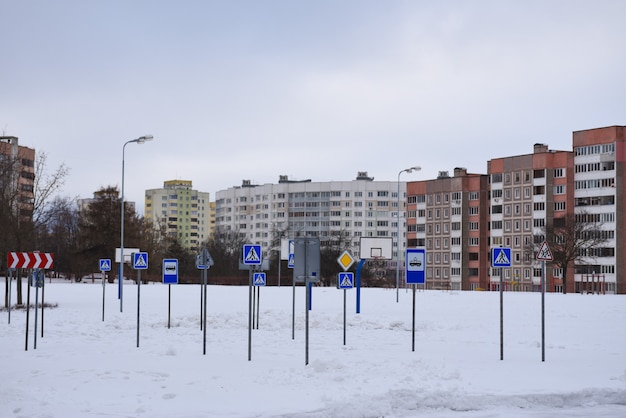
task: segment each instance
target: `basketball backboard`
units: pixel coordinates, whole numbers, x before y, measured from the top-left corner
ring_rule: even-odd
[[[388,260],[392,259],[392,251],[393,239],[390,237],[361,237],[360,242],[360,259],[375,259]]]

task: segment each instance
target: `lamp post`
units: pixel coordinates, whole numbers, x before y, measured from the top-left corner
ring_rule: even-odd
[[[124,157],[126,144],[135,143],[142,144],[153,139],[153,135],[146,135],[135,139],[124,142],[122,154],[122,170],[121,193],[121,228],[120,251],[120,260],[118,282],[118,297],[120,300],[120,312],[123,312],[123,280],[124,252],[124,216],[125,212],[124,197]]]
[[[397,227],[398,231],[397,236],[397,245],[396,268],[396,300],[398,304],[399,300],[399,280],[400,258],[401,249],[400,246],[401,233],[400,212],[400,175],[405,172],[408,173],[421,170],[421,167],[415,166],[399,171],[398,175],[397,186],[398,190],[397,195],[398,202],[397,203],[398,210],[397,215]]]

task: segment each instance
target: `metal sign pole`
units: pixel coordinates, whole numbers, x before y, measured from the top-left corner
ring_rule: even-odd
[[[207,292],[208,272],[206,267],[208,263],[204,264],[203,275],[203,355],[206,355],[206,338],[207,328],[206,324],[207,320]]]
[[[253,314],[252,323],[252,329],[256,329],[256,290],[257,292],[256,286],[253,286],[253,295],[252,310]]]
[[[11,303],[12,283],[12,269],[9,269],[8,280],[9,280],[8,285],[8,324],[10,324],[11,316]]]
[[[105,281],[106,283],[105,275],[105,271],[101,270],[102,280],[102,321],[106,320],[105,319]]]
[[[203,306],[204,302],[203,293],[203,288],[204,272],[201,272],[200,279],[200,329],[202,332],[203,328]]]
[[[37,347],[37,333],[38,311],[38,294],[39,286],[37,286],[37,274],[36,269],[30,277],[28,278],[32,279],[30,280],[35,279],[35,284],[36,288],[35,293],[35,309],[34,330],[34,347],[32,348],[36,349]]]
[[[136,346],[139,347],[140,327],[140,296],[141,274],[141,270],[137,270],[138,277],[137,286],[137,339]]]
[[[347,303],[346,301],[347,297],[347,293],[345,287],[343,290],[343,344],[345,347],[346,343],[346,315]]]
[[[45,278],[44,271],[40,269],[41,277],[42,298],[41,309],[41,338],[45,337],[44,336],[44,310],[45,304],[44,300],[45,288]],[[39,276],[38,279],[39,281]]]
[[[503,346],[503,276],[503,270],[504,269],[500,268],[500,284],[499,288],[500,304],[500,360],[503,360],[503,353],[504,355]]]
[[[309,321],[310,299],[309,300],[310,293],[310,288],[308,280],[308,276],[305,280],[306,294],[305,325],[305,365],[308,365],[309,361]]]
[[[30,302],[30,289],[29,274],[27,277],[27,297],[26,318],[26,323],[25,344],[25,351],[29,350],[28,349],[28,338],[29,324]]]
[[[296,301],[295,303],[296,297],[295,276],[294,278],[292,274],[292,340],[296,339],[295,338],[295,313]]]
[[[252,266],[249,269],[249,313],[248,346],[248,361],[251,361],[251,350],[252,332],[253,302],[253,279]]]
[[[545,260],[542,260],[542,277],[541,294],[542,292],[541,299],[541,324],[542,354],[542,362],[546,361],[545,360],[545,291],[546,275],[546,271]]]
[[[415,349],[415,332],[416,304],[416,285],[414,284],[411,286],[413,287],[412,291],[413,295],[412,302],[412,350],[414,353]]]
[[[257,297],[256,304],[256,329],[259,329],[259,322],[260,304],[260,286],[257,290],[257,292],[256,299]]]
[[[170,329],[171,325],[171,284],[168,284],[168,329]]]

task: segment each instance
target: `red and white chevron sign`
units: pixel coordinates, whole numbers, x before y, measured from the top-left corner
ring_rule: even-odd
[[[10,268],[31,268],[50,269],[53,267],[54,255],[51,253],[27,252],[8,252],[7,265]]]

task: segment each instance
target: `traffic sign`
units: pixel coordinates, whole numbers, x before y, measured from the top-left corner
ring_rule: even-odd
[[[406,284],[425,284],[425,250],[413,248],[414,249],[406,249]]]
[[[9,252],[7,255],[7,267],[16,269],[23,268],[29,268],[50,269],[53,267],[54,255],[51,253],[29,252]]]
[[[496,268],[499,267],[511,267],[511,248],[503,247],[493,247],[492,250],[492,267]]]
[[[289,254],[288,264],[288,268],[294,268],[295,260],[294,254]]]
[[[146,252],[137,252],[132,254],[132,263],[133,269],[139,270],[143,270],[148,269],[148,253]]]
[[[350,272],[342,272],[338,274],[338,288],[341,289],[350,289],[354,287],[354,273]]]
[[[163,259],[163,284],[178,284],[178,259]]]
[[[288,251],[289,252],[288,259],[288,268],[294,268],[294,251],[295,245],[294,240],[289,240],[288,247],[289,248]]]
[[[342,254],[337,260],[340,265],[343,269],[346,272],[355,261],[351,254],[346,250]]]
[[[100,271],[110,271],[111,269],[111,260],[109,259],[100,259],[99,261]]]
[[[266,274],[262,272],[255,272],[253,275],[253,282],[254,286],[265,286],[266,284]]]
[[[211,256],[209,252],[205,247],[201,252],[201,253],[197,255],[196,260],[196,265],[197,269],[208,269],[212,266],[214,265],[214,261]]]
[[[261,245],[245,244],[243,246],[243,261],[244,265],[262,265],[262,256]]]
[[[547,261],[551,261],[553,260],[553,256],[552,252],[549,247],[547,241],[544,241],[541,246],[537,254],[536,259],[538,260]]]

